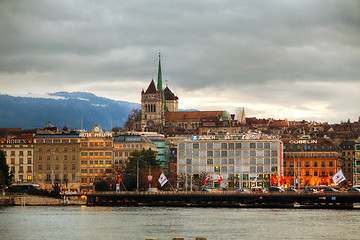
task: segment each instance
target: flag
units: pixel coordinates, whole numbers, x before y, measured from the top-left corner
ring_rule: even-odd
[[[210,174],[209,174],[204,181],[204,185],[205,184],[209,181],[210,177]]]
[[[133,108],[132,116],[132,120],[134,118],[135,112]]]
[[[271,180],[275,186],[278,184],[278,180],[276,176],[275,175],[274,173],[271,178]]]
[[[282,177],[284,176],[281,176],[280,183],[280,185],[283,185],[285,181],[286,180]]]
[[[223,180],[219,172],[219,176],[218,183],[219,185],[222,180]]]
[[[332,180],[333,180],[335,184],[339,184],[341,182],[345,180],[345,178],[341,170],[340,170],[333,176]]]
[[[256,182],[259,175],[259,173],[254,180],[253,183],[255,183]]]
[[[159,183],[160,181],[161,187],[167,182],[168,182],[168,180],[164,174],[163,172],[160,176],[159,181],[158,179]]]

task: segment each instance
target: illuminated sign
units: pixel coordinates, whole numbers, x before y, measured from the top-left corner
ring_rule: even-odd
[[[6,140],[6,144],[25,144],[32,143],[32,142],[31,140],[23,139],[8,139],[10,140]]]
[[[96,137],[112,137],[112,133],[110,132],[82,132],[84,133],[80,133],[79,136],[83,138]]]
[[[305,140],[289,140],[289,144],[317,144],[318,142],[318,140],[315,140],[307,139]]]

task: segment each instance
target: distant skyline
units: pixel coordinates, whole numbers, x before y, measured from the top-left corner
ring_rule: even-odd
[[[2,0],[0,4],[0,93],[16,96],[33,96],[62,91],[72,92],[81,91],[112,99],[140,103],[140,91],[147,88],[152,78],[156,81],[159,50],[161,55],[163,86],[167,85],[179,98],[179,109],[224,110],[234,113],[236,108],[244,106],[247,117],[252,117],[329,122],[358,121],[360,114],[360,1],[313,0],[293,1],[238,1],[234,0],[224,1],[205,0],[201,1],[92,1],[20,1]]]

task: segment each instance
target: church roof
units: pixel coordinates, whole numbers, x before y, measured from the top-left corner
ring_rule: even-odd
[[[153,79],[150,84],[145,93],[146,94],[153,94],[157,92]]]
[[[164,90],[165,99],[168,100],[178,100],[178,97],[174,95],[174,94],[167,86]]]
[[[197,119],[213,117],[222,117],[223,111],[191,111],[187,112],[166,112],[165,117],[166,121],[177,121],[182,120]]]

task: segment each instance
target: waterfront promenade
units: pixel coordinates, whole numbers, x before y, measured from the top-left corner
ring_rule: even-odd
[[[289,193],[285,192],[279,193],[252,193],[226,192],[168,192],[165,191],[161,192],[98,192],[83,194],[72,194],[66,196],[86,196],[86,204],[90,206],[160,206],[183,207],[234,207],[239,208],[243,207],[250,208],[317,208],[340,209],[356,209],[360,203],[360,194],[343,192],[329,193],[322,192],[314,193],[305,193],[301,192],[295,193]]]

